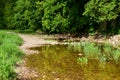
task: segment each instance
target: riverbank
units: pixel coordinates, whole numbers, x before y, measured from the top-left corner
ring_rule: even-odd
[[[46,44],[52,44],[50,45],[59,44],[62,42],[65,43],[68,41],[71,42],[77,41],[78,42],[82,41],[97,42],[102,43],[106,42],[114,45],[115,47],[117,44],[117,47],[119,42],[120,36],[118,35],[112,36],[108,38],[105,37],[100,35],[96,37],[94,36],[84,37],[86,36],[80,37],[72,37],[69,35],[61,35],[57,34],[55,35],[39,34],[18,34],[23,40],[24,41],[23,45],[19,46],[21,47],[19,48],[25,52],[26,56],[32,54],[37,53],[37,51],[30,50],[29,48],[34,47],[39,47]],[[24,58],[22,64],[18,64],[20,65],[16,67],[16,73],[18,74],[18,78],[22,80],[24,79],[25,80],[30,80],[30,78],[35,77],[37,77],[37,72],[25,66],[25,60]]]

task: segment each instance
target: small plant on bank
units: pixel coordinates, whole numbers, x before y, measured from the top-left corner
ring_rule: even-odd
[[[78,51],[81,51],[81,48],[83,52],[82,53],[82,57],[80,57],[76,60],[79,62],[82,63],[87,63],[89,59],[90,60],[91,58],[91,60],[95,59],[93,60],[98,60],[100,62],[104,62],[115,61],[116,63],[119,62],[120,58],[120,50],[116,49],[111,45],[107,43],[102,44],[96,43],[98,44],[94,43],[86,42],[80,42],[83,44],[76,44],[78,45],[74,44],[73,47],[72,46],[71,44],[71,47],[75,50],[74,51],[80,52]]]
[[[79,62],[83,64],[87,64],[88,62],[88,58],[84,57],[81,57],[80,59],[80,57],[76,60]]]
[[[112,50],[112,56],[113,58],[117,63],[120,59],[120,51],[118,50],[114,50],[113,52]]]
[[[76,42],[69,44],[67,48],[68,50],[72,50],[71,49],[75,52],[82,52],[82,43],[79,43]]]
[[[106,43],[104,43],[103,51],[105,55],[109,58],[111,57],[112,47],[110,44]]]
[[[96,44],[95,43],[85,42],[84,49],[84,55],[88,58],[97,58],[97,60],[100,54],[100,51],[98,47],[94,45]]]

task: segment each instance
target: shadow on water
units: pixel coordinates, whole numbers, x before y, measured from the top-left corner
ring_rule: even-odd
[[[32,79],[35,80],[120,80],[120,64],[117,64],[109,62],[104,64],[105,63],[101,63],[101,64],[97,61],[93,60],[89,61],[87,65],[81,65],[81,64],[77,62],[77,60],[80,56],[78,52],[74,52],[71,50],[69,50],[67,45],[44,45],[46,46],[31,48],[33,50],[39,50],[39,54],[33,54],[26,57],[26,60],[27,66],[35,70],[39,73],[39,77],[36,79]]]

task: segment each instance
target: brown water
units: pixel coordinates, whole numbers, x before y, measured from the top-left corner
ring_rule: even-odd
[[[40,47],[32,48],[30,49],[39,50],[39,54],[33,54],[26,57],[26,62],[29,67],[35,70],[39,73],[39,77],[36,79],[32,79],[35,80],[120,80],[120,64],[115,64],[114,62],[100,63],[94,60],[90,60],[87,65],[81,65],[77,60],[80,56],[78,52],[73,52],[72,50],[68,50],[67,46],[65,45],[48,45]]]

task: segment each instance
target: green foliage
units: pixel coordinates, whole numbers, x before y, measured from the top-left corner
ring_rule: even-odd
[[[84,11],[83,15],[90,16],[91,18],[92,20],[92,18],[97,22],[109,21],[113,19],[116,19],[118,15],[118,11],[116,11],[116,7],[119,5],[115,4],[118,2],[114,0],[107,1],[105,0],[98,1],[100,0],[90,0],[85,6],[85,13]]]
[[[76,60],[79,62],[87,63],[88,61],[89,60],[93,60],[91,59],[98,60],[100,62],[115,61],[116,63],[119,62],[120,58],[120,50],[116,49],[111,45],[107,43],[102,44],[98,44],[87,42],[82,42],[79,44],[72,44],[68,45],[68,49],[72,50],[70,49],[72,49],[76,52],[79,52],[81,54],[79,58]]]
[[[8,5],[4,7],[4,14],[3,18],[6,24],[6,28],[12,29],[13,27],[13,20],[12,22],[13,19],[14,11],[12,10],[14,6],[15,2],[11,1],[10,1],[9,5],[7,2],[5,5]],[[5,26],[4,25],[4,27],[5,27]]]
[[[109,33],[115,34],[118,33],[120,23],[119,25],[119,21],[120,17],[119,18],[120,10],[120,1],[116,0],[108,0],[110,1],[106,0],[91,0],[86,4],[85,5],[85,12],[84,10],[83,15],[87,16],[88,18],[89,16],[89,19],[93,20],[98,23],[99,23],[100,28],[97,29],[100,31],[105,31]]]
[[[83,43],[74,43],[76,42],[69,44],[68,48],[67,46],[68,50],[72,50],[71,49],[75,52],[82,52],[82,47]]]
[[[84,5],[87,1],[79,1],[70,0],[66,1],[62,0],[43,0],[16,0],[14,1],[10,0],[10,4],[8,3],[4,3],[5,5],[2,9],[4,16],[4,23],[5,23],[7,28],[12,29],[27,30],[25,29],[35,30],[40,29],[45,32],[50,33],[65,33],[78,31],[79,33],[79,30],[84,29],[83,27],[87,25],[89,25],[88,22],[87,18],[82,16],[82,14],[84,10]],[[81,7],[78,6],[81,5]]]
[[[110,54],[112,51],[112,46],[110,44],[106,43],[105,42],[103,50],[106,56],[107,55],[109,57],[112,55]]]
[[[19,45],[23,44],[22,43],[22,39],[16,35],[11,34],[3,32],[0,32],[0,40],[2,44],[7,42],[8,43]]]
[[[69,31],[72,32],[78,32],[78,33],[82,32],[80,33],[85,32],[89,30],[90,22],[89,18],[86,17],[82,15],[84,11],[84,5],[87,4],[85,3],[89,1],[87,0],[78,0],[80,1],[74,0],[71,0],[67,1],[66,11],[66,15],[68,15],[68,19],[70,24],[69,27]]]
[[[21,30],[31,30],[36,31],[34,30],[40,29],[44,32],[49,33],[88,33],[92,34],[97,30],[99,30],[99,25],[101,30],[108,30],[108,32],[114,33],[118,33],[118,28],[120,25],[119,21],[120,7],[120,1],[114,0],[91,0],[78,0],[80,1],[74,0],[66,0],[68,1],[62,0],[7,0],[9,1],[2,0],[0,4],[1,4],[0,11],[1,11],[0,16],[0,28],[16,29]]]
[[[84,57],[80,57],[82,58],[78,58],[77,61],[83,64],[87,64],[88,62],[88,58]]]
[[[88,42],[85,42],[84,48],[84,52],[85,56],[87,56],[89,58],[96,58],[94,57],[98,58],[99,56],[100,51],[98,47],[94,45],[96,44]]]
[[[35,13],[36,11],[36,6],[35,2],[37,1],[33,0],[35,1],[29,0],[16,0],[14,1],[10,1],[10,3],[4,3],[5,5],[3,11],[4,9],[3,13],[4,13],[3,19],[4,18],[3,20],[5,21],[4,23],[6,24],[7,28],[12,29],[18,29],[23,30],[27,29],[34,30],[38,29],[38,26],[35,25],[39,25],[39,20],[38,22],[37,17]]]
[[[68,20],[66,16],[63,15],[65,15],[63,11],[66,5],[66,1],[62,2],[64,1],[58,1],[54,0],[50,1],[51,0],[45,0],[44,4],[43,5],[44,10],[44,14],[42,18],[43,31],[44,30],[46,32],[51,32],[49,33],[58,32],[62,33],[66,31],[68,30],[66,30],[69,24]]]
[[[21,45],[22,43],[22,39],[20,38],[16,35],[11,34],[3,32],[0,32],[0,79],[3,80],[13,80],[15,77],[16,76],[14,71],[14,67],[16,63],[17,62],[22,58],[23,52],[19,49],[18,45]]]
[[[36,12],[31,9],[35,9],[35,6],[32,6],[32,4],[36,3],[30,0],[24,0],[26,1],[22,0],[17,0],[16,2],[16,6],[14,8],[15,14],[14,15],[13,24],[14,22],[13,26],[17,29],[23,30],[28,29],[35,30],[36,29],[35,24],[35,18],[33,17],[35,17],[34,13]]]
[[[112,50],[112,55],[114,60],[117,62],[120,60],[120,51],[118,50],[114,50],[113,52]]]

